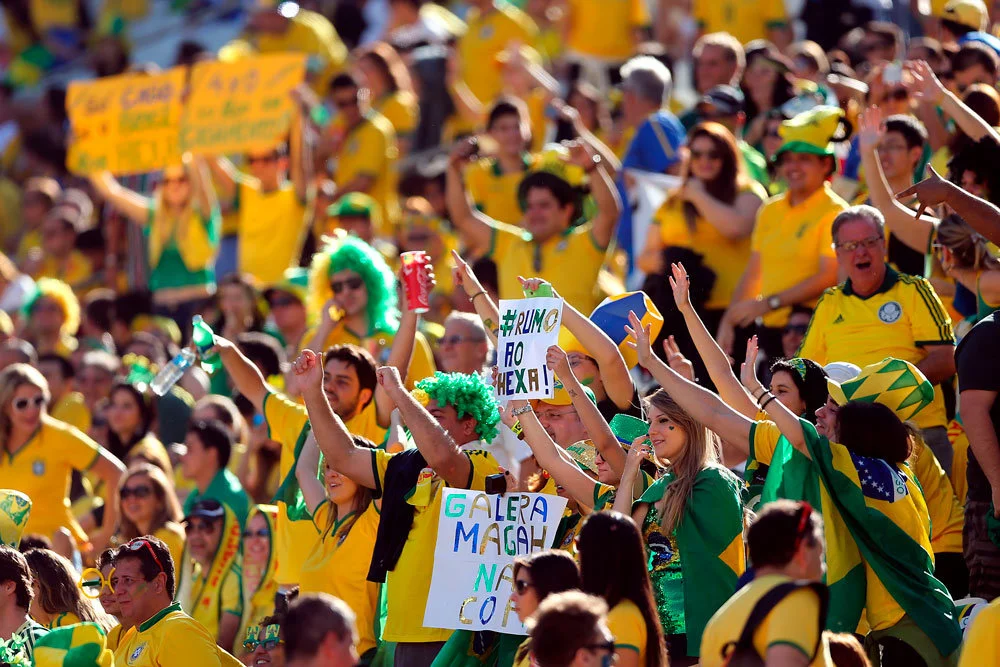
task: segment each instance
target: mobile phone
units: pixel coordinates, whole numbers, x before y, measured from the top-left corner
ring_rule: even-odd
[[[901,63],[897,61],[897,62],[888,63],[883,70],[883,82],[888,85],[896,85],[902,83],[902,67]]]
[[[502,472],[496,474],[490,475],[485,478],[485,493],[490,494],[504,494],[507,490],[507,484],[505,476]]]

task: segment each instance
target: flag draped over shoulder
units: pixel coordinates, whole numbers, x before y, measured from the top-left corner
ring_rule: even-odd
[[[708,466],[698,474],[690,496],[685,503],[683,514],[675,530],[678,551],[680,552],[683,581],[685,623],[689,651],[697,653],[705,626],[710,618],[735,591],[738,578],[746,568],[743,536],[744,516],[741,494],[742,482],[734,475],[720,466]],[[636,503],[654,504],[663,498],[669,485],[676,478],[669,472],[649,487]]]
[[[934,568],[928,530],[921,519],[920,507],[924,502],[919,486],[907,467],[892,465],[883,460],[855,455],[846,448],[819,435],[811,422],[800,420],[810,458],[821,485],[824,522],[831,525],[826,532],[840,543],[826,546],[830,552],[851,546],[844,541],[849,536],[855,544],[854,549],[909,618],[930,638],[942,655],[949,656],[960,646],[962,637],[956,617],[954,604],[944,585],[932,575]],[[854,560],[854,553],[848,552],[847,559]]]
[[[827,568],[825,579],[830,594],[826,628],[836,632],[856,632],[866,601],[866,575],[858,548],[839,515],[839,510],[834,506],[809,457],[797,450],[783,435],[777,441],[771,461],[765,472],[757,476],[760,497],[760,507],[779,499],[802,500],[807,502],[824,517],[824,534]],[[760,421],[751,426],[750,443],[755,442],[755,431],[760,428],[778,429],[772,421]]]

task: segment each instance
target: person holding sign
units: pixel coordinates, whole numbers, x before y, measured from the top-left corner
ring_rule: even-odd
[[[317,443],[330,465],[359,484],[373,489],[384,505],[368,579],[386,583],[388,616],[382,640],[396,642],[395,665],[403,667],[428,667],[453,631],[423,626],[423,614],[429,594],[441,507],[442,486],[485,491],[486,477],[500,472],[499,466],[485,446],[497,436],[498,411],[492,388],[477,375],[439,373],[418,383],[412,394],[406,391],[397,367],[378,368],[379,385],[395,403],[418,448],[393,454],[356,446],[341,419],[334,414],[322,391],[322,364],[319,355],[306,349],[294,363],[294,373],[302,379],[304,397]]]
[[[182,163],[164,169],[162,182],[150,198],[121,186],[109,172],[99,172],[90,179],[97,192],[118,211],[142,228],[149,252],[151,270],[149,284],[157,314],[167,316],[179,321],[187,321],[204,306],[216,289],[213,267],[219,243],[221,221],[219,205],[205,162],[202,158],[186,155]]]

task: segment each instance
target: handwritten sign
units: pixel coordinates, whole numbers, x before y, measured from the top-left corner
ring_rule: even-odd
[[[515,300],[501,300],[499,305],[500,317],[497,358],[498,373],[497,380],[497,395],[504,399],[552,398],[554,391],[554,375],[547,367],[545,362],[547,347],[557,344],[562,312],[562,299],[544,297]]]
[[[431,583],[424,619],[425,627],[472,630],[489,630],[510,634],[525,634],[525,630],[510,602],[514,558],[550,548],[555,540],[557,528],[567,501],[557,496],[533,493],[487,494],[478,491],[444,488]]]
[[[306,60],[305,54],[273,54],[240,60],[232,63],[206,62],[196,64],[191,73],[191,94],[184,111],[184,118],[180,130],[180,146],[182,151],[211,155],[270,149],[280,143],[288,132],[294,112],[294,104],[289,93],[304,80]]]
[[[106,170],[120,174],[139,173],[158,169],[179,161],[180,155],[177,144],[182,107],[181,101],[184,82],[184,68],[175,68],[164,73],[153,75],[131,74],[70,83],[67,92],[66,107],[72,130],[73,140],[68,150],[67,167],[74,173],[85,174]]]

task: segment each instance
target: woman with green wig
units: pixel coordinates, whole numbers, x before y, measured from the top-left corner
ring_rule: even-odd
[[[386,362],[393,339],[399,327],[399,312],[395,278],[382,255],[370,245],[353,236],[328,237],[326,246],[314,255],[310,270],[307,308],[311,316],[319,315],[319,325],[305,336],[306,348],[321,352],[336,344],[353,344],[367,349],[381,365]],[[407,386],[412,387],[418,380],[434,375],[435,367],[430,346],[422,334],[417,332],[416,343],[407,375]]]

